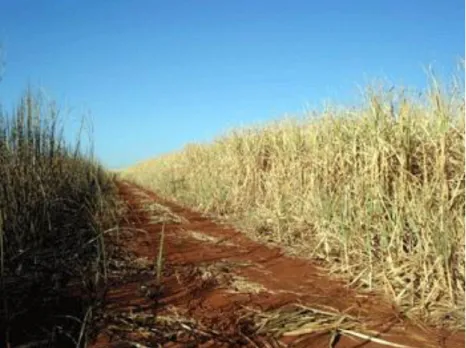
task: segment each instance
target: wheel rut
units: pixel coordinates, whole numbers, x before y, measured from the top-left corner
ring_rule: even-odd
[[[257,243],[233,228],[221,225],[198,213],[161,198],[148,190],[127,182],[120,182],[119,187],[120,195],[127,205],[127,218],[117,236],[113,236],[110,242],[117,246],[113,254],[103,314],[97,329],[99,332],[90,347],[334,347],[338,348],[361,347],[465,347],[464,332],[452,333],[432,328],[422,328],[409,321],[392,305],[375,294],[359,293],[346,287],[344,282],[329,277],[324,271],[311,261],[286,256],[282,250]],[[163,260],[158,259],[162,241]]]

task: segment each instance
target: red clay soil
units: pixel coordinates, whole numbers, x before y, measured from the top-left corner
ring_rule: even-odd
[[[388,347],[374,341],[347,335],[341,332],[337,334],[327,331],[275,338],[270,335],[256,333],[257,328],[247,317],[253,311],[266,312],[296,304],[314,308],[329,308],[352,316],[379,333],[376,337],[399,347],[465,347],[464,332],[450,333],[438,329],[422,328],[408,321],[389,303],[374,294],[358,293],[346,287],[344,283],[327,276],[311,262],[287,256],[279,249],[259,244],[232,228],[217,224],[198,213],[162,199],[155,194],[125,181],[119,185],[120,194],[131,208],[130,224],[133,229],[122,237],[122,245],[137,257],[146,257],[150,260],[156,259],[163,227],[164,231],[164,266],[161,289],[155,289],[153,276],[138,274],[115,282],[107,293],[106,308],[109,317],[115,317],[122,313],[142,311],[156,317],[175,312],[198,323],[197,329],[180,325],[179,335],[161,336],[155,323],[152,331],[144,333],[129,329],[126,335],[112,336],[111,324],[107,323],[102,328],[92,347],[139,347],[157,347],[279,347]],[[176,215],[184,219],[181,223],[173,222],[162,227],[162,223],[153,223],[149,212],[140,209],[150,201],[155,202],[169,208]],[[263,287],[263,291],[232,291],[239,276]],[[212,240],[200,240],[192,231],[210,236]],[[144,295],[139,289],[153,289],[152,296]],[[209,266],[214,277],[205,276]],[[185,335],[190,330],[192,336]]]

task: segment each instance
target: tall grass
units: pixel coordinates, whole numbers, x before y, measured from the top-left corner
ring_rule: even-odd
[[[464,81],[459,73],[448,85],[442,85],[432,76],[428,89],[419,93],[400,88],[390,89],[375,86],[367,89],[363,105],[352,109],[329,108],[319,115],[312,113],[303,118],[290,118],[260,127],[233,131],[207,145],[189,145],[182,150],[135,166],[123,172],[124,176],[197,209],[222,216],[261,239],[278,243],[301,255],[324,260],[329,270],[348,278],[352,285],[385,293],[411,316],[434,322],[446,322],[455,327],[464,325],[464,211],[465,169],[464,154]]]
[[[98,285],[105,279],[105,251],[101,232],[114,223],[115,195],[113,180],[92,157],[92,153],[83,153],[79,143],[72,146],[65,142],[59,120],[58,110],[54,103],[47,103],[38,95],[29,90],[24,95],[16,109],[10,115],[1,109],[0,115],[0,304],[1,344],[6,345],[37,341],[58,346],[81,346],[83,319],[89,317],[89,310]],[[77,296],[73,300],[70,294],[70,286]]]

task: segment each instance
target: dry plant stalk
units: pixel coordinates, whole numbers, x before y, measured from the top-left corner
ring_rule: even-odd
[[[302,118],[290,118],[260,127],[233,131],[207,145],[189,144],[182,151],[168,154],[125,170],[119,174],[156,191],[161,195],[202,211],[223,217],[257,238],[278,243],[299,255],[324,259],[331,271],[346,277],[355,286],[383,292],[399,305],[408,315],[438,323],[446,322],[453,327],[464,327],[464,259],[465,164],[464,157],[464,80],[461,72],[445,88],[432,76],[429,89],[420,94],[404,89],[367,88],[365,105],[352,109],[327,108],[319,114],[312,113]]]
[[[77,342],[84,342],[92,299],[79,310],[67,308],[69,283],[73,285],[83,298],[94,298],[96,286],[106,277],[106,260],[102,232],[114,224],[116,212],[114,179],[93,159],[92,148],[87,154],[82,148],[79,139],[73,148],[64,141],[59,121],[58,110],[54,103],[45,103],[41,97],[28,90],[13,115],[7,115],[0,109],[0,266],[1,270],[0,337],[6,337],[6,341],[0,344],[26,344],[45,341],[50,343],[60,335],[62,340],[67,334]],[[57,308],[67,309],[62,313],[54,313]],[[56,330],[57,325],[61,326],[63,335]],[[38,318],[34,313],[42,313]]]

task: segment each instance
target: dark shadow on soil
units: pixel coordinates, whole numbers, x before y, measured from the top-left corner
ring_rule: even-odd
[[[22,312],[15,315],[7,322],[3,316],[0,325],[0,347],[65,347],[76,347],[78,343],[84,319],[89,308],[88,302],[79,296],[62,295],[45,301],[43,294],[38,293],[36,294],[31,294],[30,303],[24,303]],[[84,347],[84,336],[80,345]]]

